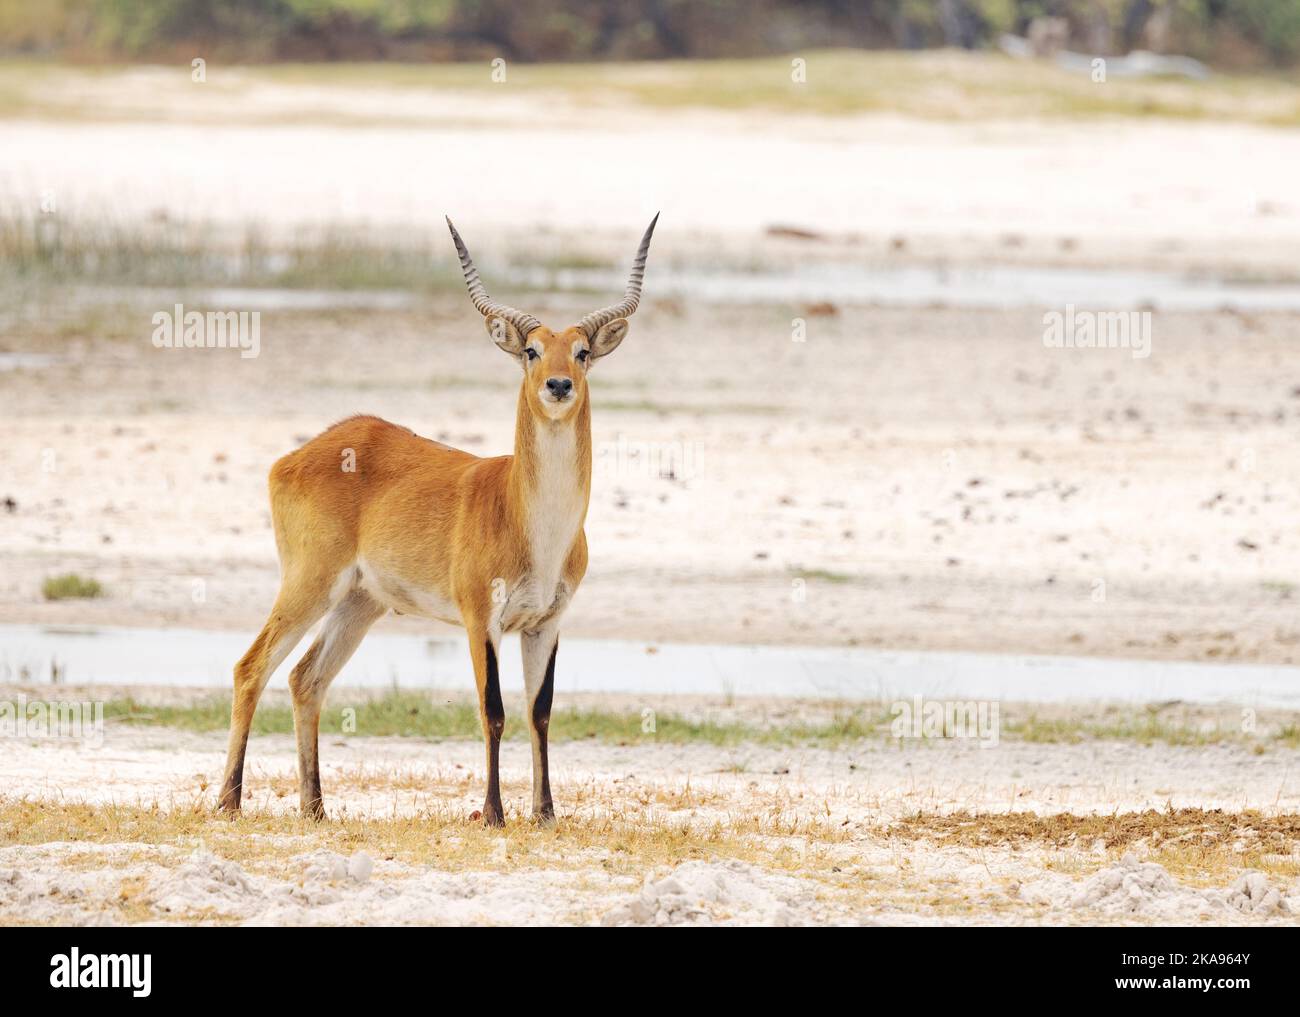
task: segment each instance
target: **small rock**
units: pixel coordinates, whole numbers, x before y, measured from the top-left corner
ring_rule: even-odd
[[[374,862],[366,852],[358,851],[352,855],[347,864],[347,874],[356,882],[363,883],[368,881],[374,869]]]
[[[1227,896],[1228,905],[1239,911],[1258,915],[1281,914],[1289,913],[1290,908],[1278,889],[1272,886],[1264,872],[1250,871],[1241,876],[1230,889]]]

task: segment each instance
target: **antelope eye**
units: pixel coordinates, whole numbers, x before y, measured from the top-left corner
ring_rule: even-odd
[[[539,355],[535,349],[528,347],[526,350],[527,357],[529,361],[533,361],[539,359]]]
[[[575,359],[579,362],[585,362],[589,356],[589,351],[586,349],[580,349],[575,355]]]

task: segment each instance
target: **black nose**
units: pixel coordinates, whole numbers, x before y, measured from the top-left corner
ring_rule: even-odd
[[[555,399],[565,399],[570,393],[573,386],[572,380],[568,378],[549,378],[546,383],[548,389]]]

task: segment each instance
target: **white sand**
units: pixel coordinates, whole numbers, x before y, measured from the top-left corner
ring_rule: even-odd
[[[110,81],[71,79],[57,86],[98,111],[107,123],[16,120],[5,124],[6,149],[0,199],[33,203],[48,189],[66,212],[112,209],[115,223],[155,217],[289,228],[306,224],[369,224],[403,240],[442,236],[444,213],[452,212],[463,228],[520,235],[557,227],[606,234],[639,230],[656,208],[664,211],[660,253],[691,246],[701,233],[755,239],[768,224],[962,245],[1014,235],[1022,242],[1071,238],[1090,260],[1131,262],[1178,255],[1287,270],[1300,232],[1300,205],[1294,201],[1294,166],[1300,163],[1300,136],[1294,131],[1218,123],[1165,121],[929,122],[882,115],[839,117],[772,113],[638,108],[605,102],[596,110],[512,85],[464,95],[269,84],[247,90],[214,71],[212,84],[196,86],[176,71],[138,70]],[[528,153],[526,162],[499,158],[502,151]],[[348,125],[342,114],[367,118]]]
[[[122,920],[115,906],[127,884],[159,920],[293,924],[494,923],[561,924],[1086,923],[1288,923],[1300,901],[1300,877],[1236,871],[1189,883],[1142,857],[1157,845],[1141,841],[1113,861],[1100,846],[1082,843],[1063,848],[1007,843],[965,847],[889,839],[880,826],[891,818],[962,810],[1097,813],[1190,806],[1287,812],[1300,808],[1300,752],[1278,748],[1259,755],[1237,747],[1179,748],[1114,742],[1073,745],[1008,743],[987,752],[953,741],[906,747],[864,744],[848,751],[691,745],[634,747],[579,742],[558,744],[552,752],[560,824],[639,802],[653,802],[657,818],[706,825],[776,811],[791,821],[825,818],[852,834],[827,846],[829,859],[791,870],[719,856],[636,873],[607,873],[596,851],[585,866],[540,867],[504,833],[488,869],[456,872],[384,859],[375,845],[359,842],[349,856],[317,848],[255,871],[215,853],[199,839],[161,846],[54,844],[0,846],[0,921],[93,922]],[[224,737],[151,729],[114,729],[100,751],[30,742],[5,745],[7,793],[42,799],[186,808],[211,802],[224,753]],[[354,817],[417,814],[423,809],[450,807],[469,815],[481,801],[482,749],[477,743],[326,737],[322,749],[327,809]],[[297,808],[291,738],[255,737],[249,749],[249,810]],[[527,749],[511,741],[503,749],[503,790],[509,816],[527,808]],[[801,838],[767,839],[769,852],[801,851]]]
[[[627,342],[591,375],[597,465],[587,526],[591,567],[565,621],[570,635],[651,641],[838,645],[1297,663],[1300,657],[1294,578],[1300,574],[1300,506],[1290,434],[1300,408],[1289,364],[1290,316],[1157,315],[1152,358],[1136,362],[1123,351],[1048,351],[1033,313],[857,310],[811,320],[807,344],[790,343],[788,313],[780,308],[667,310],[650,303]],[[129,338],[60,340],[67,365],[0,373],[0,496],[16,500],[0,531],[0,620],[243,629],[250,643],[273,600],[278,579],[265,485],[271,462],[345,414],[370,411],[485,456],[511,449],[517,369],[476,329],[468,302],[451,295],[425,311],[267,317],[260,359],[222,366],[221,351],[157,351],[147,341],[148,312],[123,312]],[[103,600],[44,602],[42,579],[67,570],[96,577],[108,588]],[[10,338],[15,350],[51,348],[37,324]],[[412,633],[433,631],[417,619],[385,621]],[[621,451],[630,445],[656,452],[653,464]]]
[[[571,632],[646,640],[836,644],[1297,662],[1300,648],[1293,593],[1300,568],[1292,315],[1156,315],[1153,356],[1044,349],[1040,308],[995,313],[926,309],[683,306],[650,293],[627,344],[593,377],[595,440],[613,449],[620,439],[697,452],[697,469],[668,478],[623,459],[596,477],[589,527],[593,568],[571,611]],[[818,243],[759,237],[774,222],[831,232],[834,257],[976,264],[998,259],[1293,275],[1300,216],[1293,185],[1298,133],[1209,123],[968,124],[612,110],[599,121],[539,97],[503,93],[491,116],[471,125],[445,102],[395,108],[391,96],[345,95],[335,110],[389,119],[363,129],[333,122],[320,94],[275,88],[239,99],[307,122],[273,131],[244,123],[185,80],[132,123],[7,122],[0,203],[30,210],[48,191],[66,216],[267,226],[368,225],[399,243],[435,243],[446,210],[482,240],[488,270],[505,256],[618,250],[662,207],[657,256],[697,261],[713,252],[793,268],[816,256]],[[857,923],[1293,923],[1300,889],[1293,861],[1191,879],[1149,860],[1151,842],[1117,858],[1091,844],[955,846],[889,838],[882,824],[921,812],[1076,813],[1191,807],[1293,812],[1300,808],[1295,750],[1006,742],[994,752],[945,741],[902,749],[866,744],[845,750],[562,744],[552,752],[561,822],[646,802],[681,822],[727,824],[766,814],[837,823],[848,834],[818,854],[803,837],[767,838],[757,864],[719,856],[613,874],[595,852],[579,868],[546,868],[514,856],[510,839],[472,872],[402,864],[361,843],[347,855],[306,845],[278,869],[221,857],[199,840],[156,846],[9,842],[0,847],[0,922],[120,922],[125,898],[145,904],[132,920],[310,923],[744,924]],[[514,377],[458,295],[415,311],[266,315],[261,358],[242,364],[149,347],[149,307],[105,324],[61,305],[6,327],[4,352],[56,355],[0,374],[0,497],[15,501],[0,530],[0,620],[196,625],[256,632],[277,580],[263,488],[270,462],[336,418],[368,410],[484,455],[509,450]],[[214,797],[224,737],[116,729],[100,751],[6,739],[0,751],[8,796],[187,809]],[[481,746],[329,737],[322,745],[326,807],[364,818],[480,805]],[[252,809],[296,808],[291,739],[255,738],[248,758]],[[42,578],[73,569],[106,582],[109,595],[95,602],[43,602]],[[527,800],[527,752],[509,742],[502,766],[507,809],[517,816]],[[579,313],[575,297],[545,297],[533,308],[548,322]],[[167,83],[145,71],[120,96],[129,107]],[[791,317],[808,314],[807,343],[791,343]],[[500,151],[530,151],[528,174]]]

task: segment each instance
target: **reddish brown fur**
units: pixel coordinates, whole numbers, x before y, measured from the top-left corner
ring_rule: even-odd
[[[230,748],[220,805],[228,811],[240,808],[245,743],[256,704],[270,674],[308,629],[329,611],[332,621],[292,672],[304,811],[321,816],[316,727],[324,691],[370,625],[389,608],[420,613],[424,597],[451,605],[467,630],[489,747],[489,787],[494,787],[500,724],[489,720],[487,644],[500,638],[503,608],[493,629],[494,582],[514,591],[550,571],[538,565],[534,534],[539,506],[560,502],[576,515],[576,535],[562,553],[554,615],[546,613],[552,590],[541,590],[541,606],[517,626],[553,641],[559,614],[586,572],[587,548],[582,526],[590,494],[591,444],[587,375],[591,360],[616,346],[627,327],[620,319],[591,340],[575,327],[557,334],[544,327],[534,329],[525,342],[512,328],[493,334],[500,346],[518,358],[525,372],[518,399],[514,455],[483,458],[436,443],[371,415],[344,420],[276,463],[270,473],[271,506],[282,575],[281,591],[266,625],[236,669]],[[540,395],[547,378],[569,378],[574,385],[570,404],[552,407]],[[545,772],[535,775],[534,810],[544,815],[551,809]],[[572,462],[543,462],[538,448],[572,450]],[[502,822],[501,805],[490,793],[484,812],[488,822]],[[545,768],[545,718],[540,718],[540,760]],[[368,585],[361,565],[383,578]],[[539,733],[534,723],[535,767]]]

